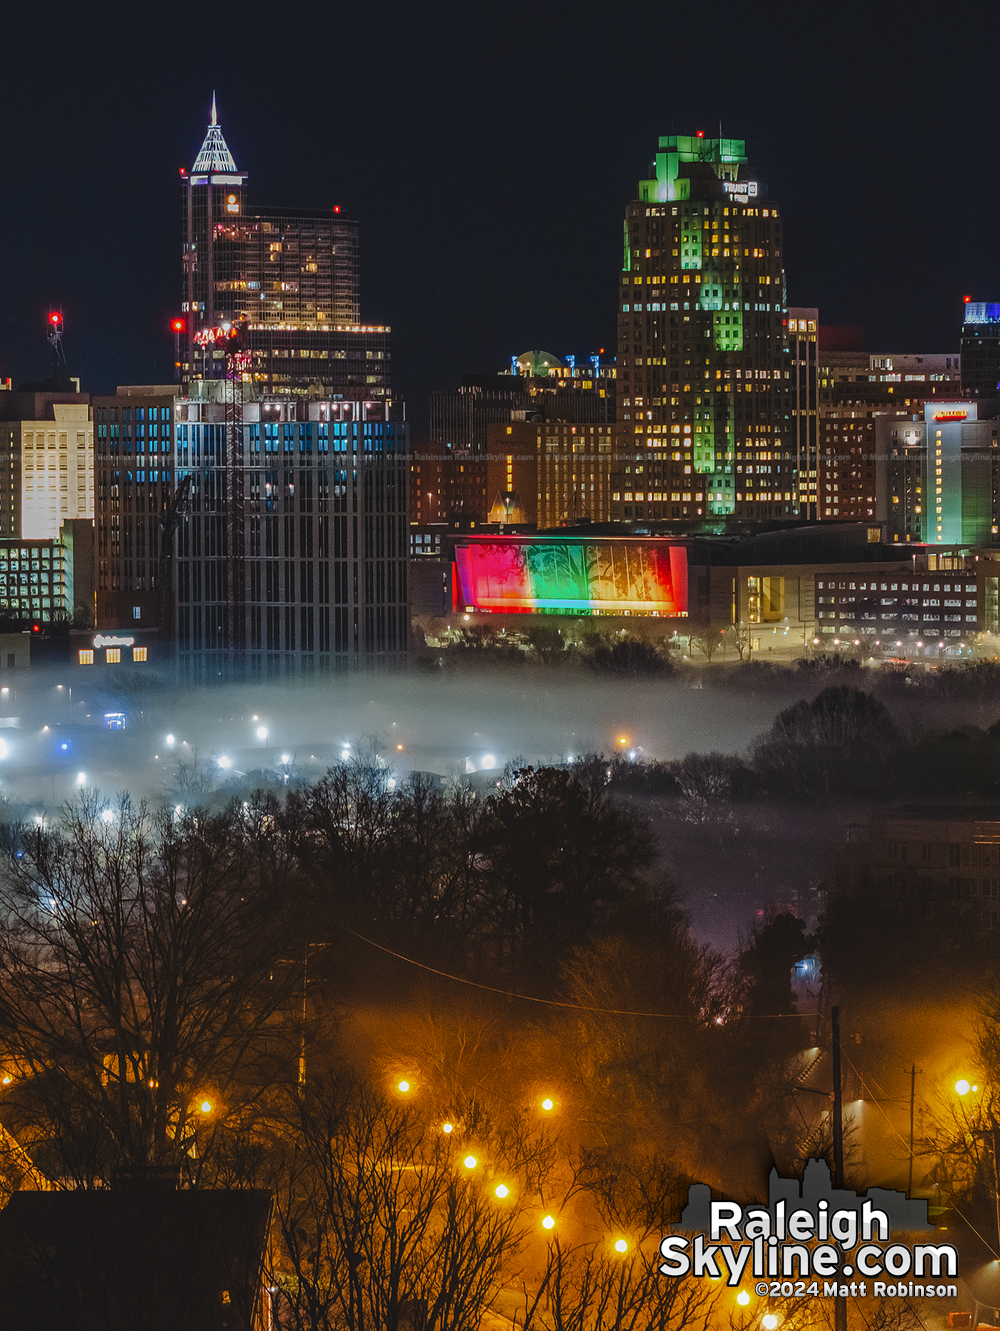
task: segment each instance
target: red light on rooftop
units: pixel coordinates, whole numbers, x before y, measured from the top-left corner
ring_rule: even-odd
[[[335,205],[333,209],[334,213],[339,213],[340,209],[340,205]]]
[[[185,321],[180,318],[175,318],[171,320],[171,330],[176,333],[184,332],[185,327]]]
[[[971,303],[971,296],[967,295],[964,298],[964,303]]]
[[[179,167],[179,174],[182,176],[186,176],[187,172],[185,168],[181,167],[180,169]]]
[[[704,138],[704,131],[697,131],[696,137],[700,138]]]
[[[62,317],[61,313],[57,311],[54,311],[49,314],[48,319],[49,323],[54,327],[58,327],[62,321]]]

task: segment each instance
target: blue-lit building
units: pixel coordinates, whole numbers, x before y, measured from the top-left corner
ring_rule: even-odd
[[[406,660],[409,639],[407,566],[409,528],[407,430],[402,403],[270,398],[246,402],[243,408],[243,465],[231,503],[226,462],[226,408],[219,382],[206,381],[175,404],[173,484],[189,486],[174,542],[171,582],[176,656],[183,672],[204,678],[234,666],[265,675],[312,673]]]
[[[1000,394],[1000,303],[967,302],[961,340],[961,381],[963,395],[975,397],[994,397]]]

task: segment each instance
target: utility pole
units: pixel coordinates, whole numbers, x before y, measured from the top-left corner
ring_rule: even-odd
[[[839,1006],[833,1006],[831,1011],[832,1033],[833,1109],[834,1189],[844,1189],[844,1157],[840,1025]],[[834,1331],[847,1331],[847,1309],[846,1298],[839,1296],[834,1299]]]
[[[843,1103],[842,1098],[841,1050],[840,1037],[839,1006],[834,1006],[831,1013],[832,1021],[833,1103],[834,1188],[844,1189]]]
[[[915,1101],[915,1081],[916,1071],[914,1062],[911,1066],[910,1118],[909,1116],[909,1159],[908,1176],[907,1197],[912,1196],[913,1176],[914,1121]]]

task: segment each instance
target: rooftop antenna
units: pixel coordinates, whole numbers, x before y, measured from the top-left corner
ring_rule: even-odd
[[[211,117],[210,125],[215,126],[218,124],[216,101],[216,94],[214,89],[213,91]]]

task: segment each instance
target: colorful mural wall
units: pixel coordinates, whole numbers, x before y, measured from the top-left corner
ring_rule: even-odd
[[[687,551],[684,545],[658,540],[583,538],[533,542],[530,538],[500,537],[472,540],[455,548],[457,605],[498,613],[637,613],[673,617],[687,613]]]

